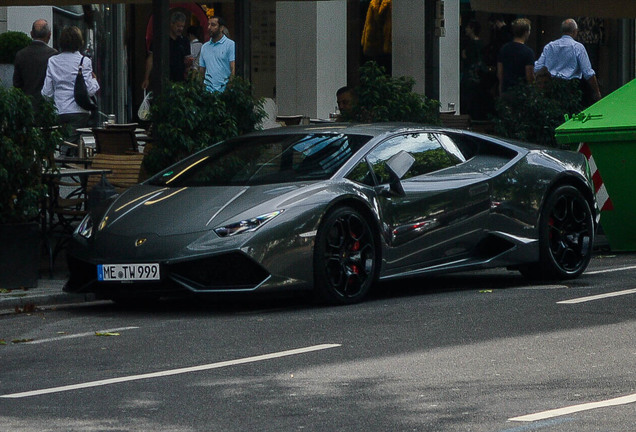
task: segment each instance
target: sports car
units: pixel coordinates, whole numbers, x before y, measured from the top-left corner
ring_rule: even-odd
[[[364,299],[379,280],[497,267],[517,268],[527,278],[564,279],[580,276],[590,261],[599,214],[587,160],[579,153],[533,146],[470,132],[415,124],[334,124],[270,129],[219,142],[183,160],[90,211],[76,229],[67,251],[70,277],[64,289],[69,292],[91,292],[115,300],[186,293],[266,292],[276,290],[309,290],[321,301],[336,304],[350,304]]]

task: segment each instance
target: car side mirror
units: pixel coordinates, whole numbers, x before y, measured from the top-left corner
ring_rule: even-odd
[[[387,166],[391,174],[399,180],[405,175],[415,162],[415,158],[410,154],[402,149],[401,151],[389,158],[387,162]]]
[[[405,193],[401,183],[401,178],[405,175],[415,162],[415,158],[410,154],[402,149],[401,151],[391,157],[386,163],[391,179],[389,186],[392,193],[399,196],[404,196]]]

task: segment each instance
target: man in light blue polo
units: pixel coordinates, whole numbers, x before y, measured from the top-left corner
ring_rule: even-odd
[[[222,92],[225,88],[230,77],[235,74],[235,43],[222,33],[225,25],[224,20],[220,17],[214,16],[208,19],[208,29],[210,36],[210,41],[206,43],[202,46],[199,60],[199,70],[204,76],[204,83],[208,91],[213,92]]]
[[[576,22],[572,19],[566,19],[562,24],[561,28],[563,36],[561,38],[551,42],[545,46],[539,59],[535,62],[534,69],[535,75],[542,69],[546,67],[552,77],[568,80],[575,79],[584,79],[590,86],[592,103],[601,99],[601,94],[595,72],[592,67],[587,53],[584,46],[575,40],[578,33],[578,27]]]

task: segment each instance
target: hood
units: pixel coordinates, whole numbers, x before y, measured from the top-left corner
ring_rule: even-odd
[[[299,203],[323,187],[307,183],[248,186],[200,187],[171,188],[145,185],[141,185],[131,188],[111,203],[105,213],[107,230],[113,234],[126,235],[133,233],[153,233],[161,236],[176,235],[210,230],[219,226],[230,219],[245,212],[244,218],[253,217]]]

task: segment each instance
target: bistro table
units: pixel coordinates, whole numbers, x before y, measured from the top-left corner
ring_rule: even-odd
[[[56,165],[61,166],[67,168],[77,168],[71,165],[82,165],[86,170],[92,162],[92,159],[88,157],[64,156],[56,156],[54,159]]]
[[[75,168],[63,167],[51,170],[44,170],[42,173],[42,180],[47,188],[47,197],[43,200],[42,207],[41,227],[43,238],[47,248],[49,263],[49,270],[52,277],[54,258],[65,245],[72,233],[68,226],[61,224],[62,228],[61,232],[57,233],[52,232],[55,230],[54,219],[59,206],[58,204],[61,199],[76,198],[79,210],[83,210],[87,195],[87,185],[89,176],[109,174],[113,171],[109,169]],[[60,191],[59,180],[65,178],[74,180],[78,186],[73,189],[63,197],[60,196]],[[61,241],[53,247],[51,241],[54,234],[60,234]],[[61,222],[59,214],[57,222]]]

